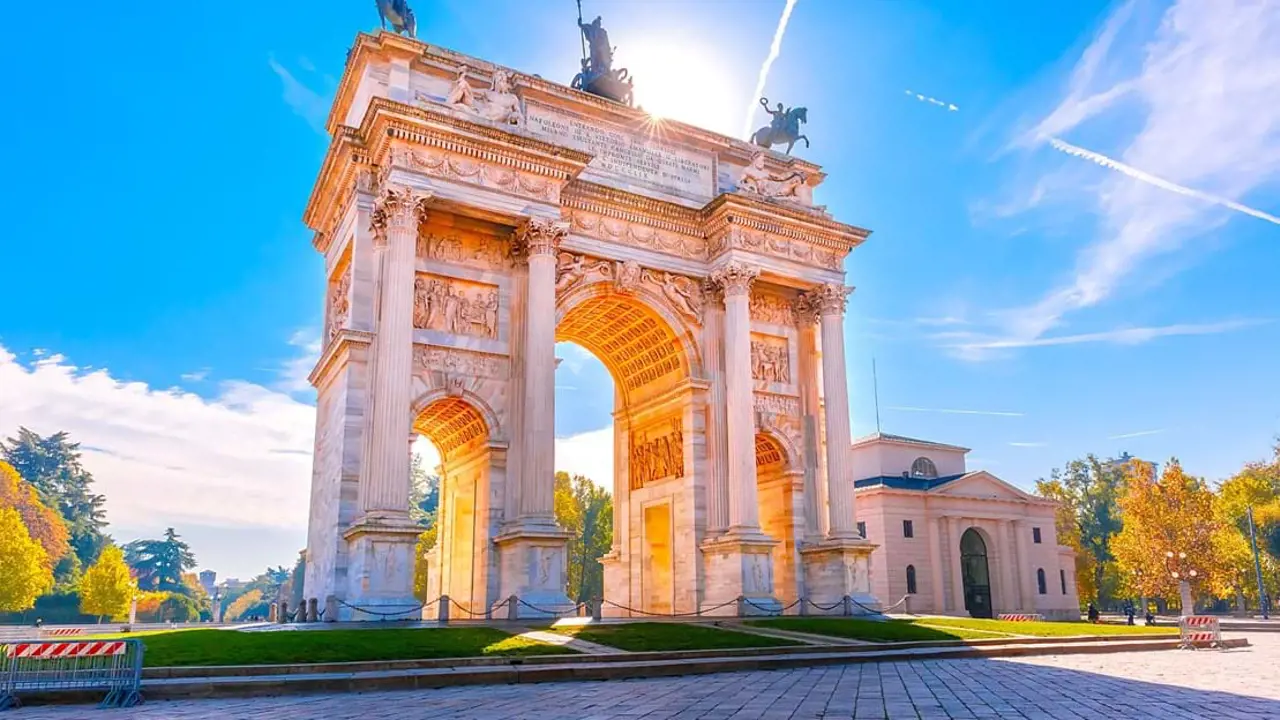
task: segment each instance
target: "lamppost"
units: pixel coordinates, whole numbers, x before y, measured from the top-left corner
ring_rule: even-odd
[[[1187,557],[1186,552],[1178,552],[1175,557],[1174,551],[1165,551],[1165,564],[1173,579],[1178,581],[1181,604],[1181,615],[1185,617],[1194,614],[1194,602],[1192,596],[1190,583],[1196,579],[1199,573],[1194,569],[1186,569],[1185,564]]]

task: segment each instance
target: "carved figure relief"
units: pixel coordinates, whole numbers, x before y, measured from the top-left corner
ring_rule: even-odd
[[[669,432],[650,440],[650,431],[640,431],[632,433],[631,440],[630,461],[628,471],[631,489],[638,489],[647,484],[671,478],[684,477],[683,435],[680,420],[671,420]]]
[[[764,254],[770,254],[795,260],[803,263],[836,270],[841,268],[844,255],[812,245],[804,240],[792,239],[764,233],[736,228],[727,232],[714,236],[710,244],[709,254],[714,257],[729,249],[741,249]]]
[[[747,166],[743,169],[738,182],[738,190],[770,200],[792,200],[808,204],[804,191],[806,187],[806,176],[797,170],[787,173],[775,173],[765,168],[765,156],[763,152],[756,152]]]
[[[770,393],[756,392],[754,396],[754,408],[757,412],[780,416],[798,417],[800,413],[798,399],[791,397]]]
[[[557,270],[556,293],[560,295],[587,281],[611,281],[619,292],[630,293],[641,287],[647,287],[663,297],[675,312],[697,323],[701,323],[703,310],[705,305],[704,290],[699,282],[687,277],[643,267],[633,261],[608,261],[567,252],[560,252],[557,257]]]
[[[519,97],[512,90],[510,76],[504,69],[496,69],[493,74],[491,88],[484,93],[484,101],[479,110],[480,115],[488,120],[508,125],[517,126],[522,125],[524,120]]]
[[[488,164],[464,157],[431,150],[417,150],[399,145],[391,150],[391,165],[400,166],[432,176],[493,188],[559,204],[561,184],[549,178],[516,171],[497,165]]]
[[[419,235],[416,254],[421,258],[456,264],[485,268],[506,267],[510,261],[509,245],[502,238],[449,235]]]
[[[461,106],[474,111],[476,102],[475,93],[467,79],[469,68],[466,64],[459,66],[458,73],[446,99],[447,104],[454,106]]]
[[[505,377],[509,374],[507,368],[507,359],[496,356],[449,348],[415,346],[414,351],[414,366],[416,370],[437,370],[461,376],[496,378]]]
[[[788,348],[784,339],[781,343],[754,339],[750,343],[752,375],[754,379],[770,382],[783,383],[791,383],[791,376]]]
[[[331,283],[329,292],[328,313],[328,322],[326,338],[331,340],[346,324],[350,310],[350,289],[352,277],[350,263],[346,263],[335,279]]]
[[[753,321],[788,326],[795,325],[795,314],[791,303],[776,295],[760,293],[753,293],[749,302],[750,316]]]
[[[690,259],[702,260],[707,258],[707,243],[701,238],[684,235],[651,227],[643,224],[602,217],[594,214],[577,211],[570,214],[570,220],[573,228],[583,234],[603,240],[646,248]]]
[[[615,261],[615,275],[614,280],[615,288],[620,292],[628,293],[634,290],[639,284],[641,269],[640,265],[631,259],[626,261]]]
[[[459,281],[427,275],[418,275],[415,279],[415,290],[413,319],[415,328],[437,330],[454,334],[496,339],[497,334],[499,298],[497,290]]]

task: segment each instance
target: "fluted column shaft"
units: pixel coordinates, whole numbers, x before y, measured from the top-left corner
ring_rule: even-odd
[[[818,424],[821,413],[819,386],[822,376],[818,346],[818,313],[802,297],[795,307],[798,329],[798,374],[802,420],[804,462],[805,466],[804,489],[806,504],[806,530],[810,537],[817,535],[824,536],[828,534],[827,491],[825,477],[819,457],[820,439],[821,433]]]
[[[844,344],[843,319],[849,288],[836,285],[825,285],[811,295],[820,313],[823,385],[824,390],[828,512],[829,536],[833,538],[859,538],[856,530],[849,404]]]
[[[709,422],[706,430],[707,478],[707,528],[709,534],[714,535],[724,531],[729,526],[727,464],[730,456],[727,452],[726,425],[726,397],[724,351],[721,341],[724,336],[724,311],[714,303],[704,311],[705,363],[713,375],[709,394]],[[719,287],[712,289],[712,293],[719,294]]]
[[[554,484],[555,287],[556,275],[556,251],[568,228],[562,223],[533,218],[521,229],[517,245],[527,258],[528,267],[524,357],[525,373],[525,411],[521,500],[521,520],[538,524],[554,524],[553,494]]]
[[[731,263],[714,272],[712,277],[721,287],[725,303],[724,332],[726,407],[726,435],[729,532],[739,534],[756,534],[760,533],[754,445],[753,390],[750,359],[750,327],[749,304],[750,287],[758,273],[757,269],[738,263]]]
[[[378,284],[375,332],[370,375],[369,437],[359,485],[360,508],[366,517],[407,520],[411,481],[409,456],[402,445],[411,432],[412,320],[417,230],[426,202],[425,196],[406,189],[389,188],[381,194],[372,216]]]

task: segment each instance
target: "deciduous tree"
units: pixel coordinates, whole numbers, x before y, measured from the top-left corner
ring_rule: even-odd
[[[429,582],[428,572],[429,568],[426,559],[427,554],[437,544],[438,526],[434,523],[419,535],[415,548],[414,579],[414,596],[421,602],[425,603],[433,599],[427,597]]]
[[[224,613],[224,621],[229,622],[256,616],[265,616],[268,602],[264,599],[263,591],[259,589],[253,589],[239,596],[228,605]]]
[[[17,510],[10,508],[0,508],[0,612],[16,612],[31,608],[38,596],[50,590],[53,584],[52,572],[44,548],[30,536]]]
[[[565,472],[556,472],[554,489],[554,507],[557,523],[572,534],[568,546],[567,576],[569,596],[579,602],[603,595],[603,569],[598,560],[611,549],[613,534],[613,510],[611,494],[585,477],[576,475],[571,477]]]
[[[45,503],[57,509],[65,521],[70,535],[70,543],[84,567],[91,564],[108,540],[103,531],[107,524],[105,518],[105,497],[92,492],[93,476],[81,465],[80,443],[70,442],[66,431],[43,437],[21,426],[16,438],[8,438],[7,442],[0,442],[0,455],[17,470],[20,476],[36,488]]]
[[[1112,540],[1121,527],[1117,500],[1123,484],[1125,463],[1130,459],[1127,455],[1108,460],[1101,460],[1092,454],[1082,459],[1071,461],[1062,470],[1055,469],[1048,480],[1037,481],[1037,491],[1050,492],[1070,510],[1077,531],[1066,535],[1068,540],[1074,540],[1087,556],[1083,561],[1083,569],[1092,574],[1089,580],[1079,580],[1080,599],[1082,603],[1095,597],[1104,608],[1110,603],[1114,581],[1112,575],[1114,559],[1111,547]],[[1078,552],[1077,578],[1083,575]],[[1063,525],[1068,518],[1062,517]]]
[[[65,522],[57,510],[47,506],[42,502],[36,489],[22,478],[14,468],[6,462],[0,460],[0,508],[11,508],[18,511],[31,537],[44,548],[48,562],[53,566],[70,552],[69,535]]]
[[[111,544],[104,548],[95,563],[85,572],[80,586],[81,608],[84,613],[115,619],[122,619],[127,617],[131,601],[136,592],[136,585],[124,560],[123,551],[118,546]]]

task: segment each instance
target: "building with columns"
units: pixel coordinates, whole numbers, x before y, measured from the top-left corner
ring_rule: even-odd
[[[326,271],[325,346],[310,379],[319,392],[304,594],[348,620],[408,616],[419,606],[412,595],[416,526],[409,520],[410,444],[419,434],[429,438],[442,457],[438,542],[427,559],[430,596],[446,595],[466,613],[484,613],[516,595],[521,616],[566,608],[566,535],[553,518],[555,343],[574,342],[600,358],[615,380],[614,544],[605,558],[605,614],[719,612],[774,610],[801,597],[836,610],[845,596],[874,608],[870,563],[874,546],[857,533],[844,338],[846,258],[870,233],[832,218],[812,197],[825,176],[817,165],[415,40],[384,32],[356,37],[326,125],[332,140],[305,214]]]
[[[1080,620],[1073,549],[1058,544],[1054,525],[1056,503],[1024,492],[985,471],[968,471],[965,464],[966,448],[882,433],[855,440],[852,455],[860,531],[879,548],[872,558],[872,589],[887,604],[906,598],[906,607],[913,613],[992,617],[1005,613],[1038,613],[1050,619]]]

